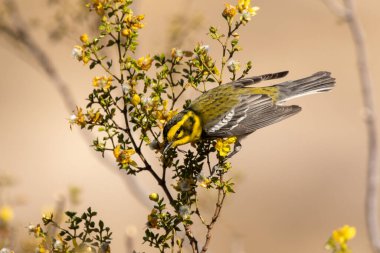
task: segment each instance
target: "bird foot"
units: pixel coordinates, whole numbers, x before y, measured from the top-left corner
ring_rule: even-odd
[[[241,149],[242,147],[241,143],[237,140],[234,145],[234,149],[227,157],[227,159],[231,158],[233,156],[238,153]]]
[[[213,176],[216,172],[220,172],[222,169],[223,168],[219,165],[223,164],[229,159],[240,151],[242,147],[241,143],[238,141],[236,141],[234,146],[234,150],[226,157],[217,164],[212,167],[210,174],[210,176]]]

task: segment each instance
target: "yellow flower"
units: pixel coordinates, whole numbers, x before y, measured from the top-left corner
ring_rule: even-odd
[[[168,111],[168,112],[166,116],[166,121],[168,121],[174,117],[177,113],[177,108],[176,110],[172,110]]]
[[[102,3],[97,3],[95,7],[96,11],[99,15],[103,15],[104,13],[104,7]]]
[[[250,6],[251,0],[238,0],[237,8],[240,13],[241,13],[245,10],[247,10]]]
[[[86,115],[88,119],[90,122],[95,124],[102,120],[103,117],[99,111],[95,112],[94,113],[93,109],[90,109],[88,110]]]
[[[80,38],[81,42],[86,43],[90,42],[89,41],[89,38],[87,34],[85,33],[81,35]]]
[[[36,238],[43,237],[44,235],[44,233],[40,225],[39,224],[35,225],[32,225],[32,224],[27,227],[28,229],[29,234],[33,234]]]
[[[230,145],[236,142],[237,138],[235,137],[230,137],[224,140],[222,139],[217,139],[217,141],[215,145],[216,150],[217,150],[219,155],[222,157],[226,157],[231,150],[231,146]]]
[[[136,105],[140,104],[141,100],[140,96],[138,94],[134,94],[132,97],[131,103],[135,106],[138,106]]]
[[[125,16],[124,21],[127,23],[131,23],[133,20],[133,11],[132,10],[128,10],[131,11]]]
[[[140,29],[142,29],[144,26],[144,24],[139,22],[135,22],[137,23],[133,23],[131,27],[131,28],[135,30]]]
[[[259,10],[259,7],[256,6],[252,7],[250,6],[251,2],[251,0],[238,0],[237,8],[239,12],[240,13],[242,14],[241,19],[243,23],[244,24],[246,24],[250,19],[251,21],[251,17],[256,15],[258,10]]]
[[[76,118],[77,116],[76,120],[76,124],[80,125],[81,126],[85,126],[85,124],[86,124],[84,115],[82,111],[82,108],[77,107],[77,111]]]
[[[44,211],[42,214],[42,220],[52,220],[53,216],[53,215],[52,211]]]
[[[99,15],[103,15],[104,13],[104,6],[105,8],[104,4],[105,4],[110,0],[92,0],[92,6]]]
[[[225,3],[225,8],[222,14],[224,17],[229,18],[233,18],[236,14],[237,11],[235,6],[232,5],[227,3],[226,5]]]
[[[145,17],[145,15],[141,14],[137,16],[136,15],[136,19],[139,21],[142,21]]]
[[[91,59],[87,56],[83,56],[82,60],[84,64],[87,64],[90,60]]]
[[[258,6],[254,6],[254,7],[248,9],[248,13],[249,12],[251,16],[253,16],[257,15],[257,12],[260,8]]]
[[[82,128],[86,126],[85,114],[84,116],[83,111],[83,109],[77,106],[76,109],[76,113],[74,113],[70,116],[69,120],[68,120],[70,124],[70,129],[74,123],[75,124],[81,126]]]
[[[173,110],[167,110],[168,106],[168,101],[166,100],[161,101],[159,97],[154,97],[151,99],[150,106],[149,104],[151,110],[152,110],[159,127],[162,129],[166,122],[167,122],[177,114],[177,109]]]
[[[355,237],[356,233],[356,229],[357,228],[346,225],[334,231],[333,230],[332,236],[333,240],[337,243],[342,245],[343,244],[344,244],[349,240],[353,239]]]
[[[150,66],[151,67],[153,60],[149,55],[148,56],[142,57],[137,60],[137,65],[141,70],[145,70],[145,71],[149,70]]]
[[[117,161],[118,162],[123,165],[128,165],[137,166],[136,162],[132,160],[131,156],[136,153],[134,149],[130,148],[126,149],[128,150],[123,150],[121,149],[121,145],[117,145],[113,151],[115,157]]]
[[[112,76],[106,77],[107,76],[103,76],[99,77],[94,77],[93,81],[92,83],[94,87],[102,89],[105,91],[107,91],[111,86],[113,81],[113,77]]]
[[[5,205],[0,208],[0,224],[3,223],[8,223],[13,220],[14,216],[13,210],[10,206],[6,205]]]
[[[43,237],[44,235],[43,231],[40,225],[41,224],[37,224],[37,226],[35,226],[33,231],[34,235],[36,238]]]
[[[125,22],[127,27],[131,29],[136,30],[143,28],[144,26],[145,25],[140,22],[141,21],[146,17],[143,15],[141,15],[133,16],[133,13],[130,9],[130,12],[125,16],[124,21]]]
[[[348,241],[354,238],[356,234],[356,230],[355,227],[351,227],[351,226],[346,225],[342,227],[333,231],[332,234],[329,239],[325,246],[326,250],[331,250],[335,253],[348,253],[352,252],[349,248],[347,242],[348,244]]]
[[[130,36],[132,34],[132,30],[128,28],[126,28],[122,30],[121,34],[126,37]]]
[[[158,229],[160,228],[158,224],[158,222],[157,209],[153,208],[151,212],[148,216],[147,218],[148,220],[148,224],[147,222],[148,227],[152,228],[156,228]]]
[[[168,100],[163,100],[162,103],[163,109],[166,110],[168,105]]]
[[[163,128],[163,125],[176,115],[177,113],[177,109],[175,110],[171,110],[167,111],[164,109],[162,110],[157,110],[155,116],[156,118],[162,125],[159,125],[160,128]]]

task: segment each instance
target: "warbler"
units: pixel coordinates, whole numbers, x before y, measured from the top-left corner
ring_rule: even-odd
[[[229,158],[241,149],[240,140],[259,129],[283,120],[301,111],[301,107],[294,105],[286,106],[281,104],[286,101],[298,97],[316,93],[329,91],[335,86],[335,79],[331,77],[331,73],[322,71],[305,78],[293,81],[288,81],[273,85],[264,87],[249,87],[263,81],[281,78],[287,75],[288,71],[273,73],[238,80],[224,84],[209,90],[201,95],[192,102],[189,107],[176,115],[165,125],[163,133],[164,141],[164,154],[170,148],[172,148],[202,139],[210,139],[230,137],[234,136],[237,137],[234,149],[228,156]]]

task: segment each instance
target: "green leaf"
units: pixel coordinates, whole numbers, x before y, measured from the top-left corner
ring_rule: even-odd
[[[231,45],[234,47],[238,44],[238,40],[236,39],[234,39],[231,41]]]
[[[112,68],[111,67],[113,63],[112,58],[111,60],[106,62],[106,63],[108,67],[108,68]]]
[[[107,47],[113,46],[116,42],[113,40],[109,40],[106,46]]]
[[[98,26],[99,31],[105,31],[106,29],[105,25],[101,24],[100,26],[99,24],[99,28]]]
[[[99,63],[97,61],[93,61],[89,66],[90,69],[92,69]]]
[[[73,218],[76,214],[76,212],[66,211],[65,213],[68,217]]]

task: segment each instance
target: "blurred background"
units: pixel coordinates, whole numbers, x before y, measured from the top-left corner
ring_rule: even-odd
[[[236,182],[236,193],[227,199],[221,218],[214,231],[210,252],[308,252],[313,253],[324,252],[324,245],[332,230],[346,224],[357,227],[357,237],[350,243],[354,252],[370,252],[365,226],[364,207],[367,147],[362,105],[354,45],[347,24],[332,14],[321,0],[257,0],[252,3],[261,8],[250,24],[239,31],[244,51],[235,58],[243,63],[253,60],[253,75],[285,70],[291,71],[287,79],[300,78],[322,70],[330,71],[337,80],[337,87],[330,93],[305,97],[289,102],[303,106],[303,111],[294,117],[256,132],[244,141],[242,151],[232,159],[234,167],[232,175]],[[65,203],[65,209],[73,209],[80,212],[90,205],[113,231],[112,252],[127,252],[127,237],[135,238],[133,248],[140,252],[154,252],[141,243],[147,215],[151,207],[146,207],[148,193],[160,190],[147,174],[127,180],[126,174],[118,170],[116,164],[105,161],[90,147],[90,143],[79,129],[70,130],[67,120],[71,113],[54,83],[32,55],[37,52],[21,43],[15,43],[3,30],[0,34],[0,118],[0,187],[3,202],[13,210],[13,218],[9,220],[18,239],[17,245],[28,238],[26,226],[40,222],[41,213],[55,208],[58,203]],[[85,99],[90,91],[92,78],[99,72],[90,70],[71,57],[73,45],[79,44],[79,36],[86,31],[91,37],[90,22],[84,9],[80,11],[82,1],[12,0],[19,7],[20,15],[15,22],[3,8],[0,13],[10,27],[22,19],[36,44],[45,52],[51,61],[50,65],[57,69],[57,75],[68,84],[75,103],[80,106],[86,106]],[[225,24],[221,16],[225,1],[162,1],[138,1],[135,12],[146,14],[145,27],[141,33],[137,57],[163,52],[169,53],[172,46],[190,50],[198,42],[210,45],[210,53],[217,58],[221,50],[206,35],[210,24],[225,30]],[[379,0],[356,1],[358,15],[364,30],[374,88],[377,117],[380,112],[379,101],[380,65]],[[136,199],[141,187],[145,203]],[[191,33],[183,33],[184,27],[191,27]],[[184,98],[191,98],[192,94],[188,92]]]

